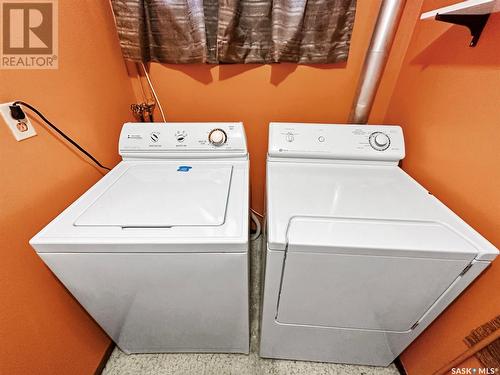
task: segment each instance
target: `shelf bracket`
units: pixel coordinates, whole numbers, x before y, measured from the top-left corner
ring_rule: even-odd
[[[489,18],[490,14],[436,14],[435,19],[439,21],[460,25],[468,27],[472,36],[472,39],[469,45],[471,47],[475,47],[484,28]]]

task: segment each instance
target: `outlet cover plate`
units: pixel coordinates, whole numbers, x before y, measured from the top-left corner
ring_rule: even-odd
[[[26,117],[21,123],[11,117],[10,112],[9,106],[12,105],[12,102],[0,104],[0,113],[2,116],[4,121],[7,125],[11,131],[17,141],[20,141],[37,135],[37,134],[28,117]]]

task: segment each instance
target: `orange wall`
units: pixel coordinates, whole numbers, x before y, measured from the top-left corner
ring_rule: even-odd
[[[434,21],[418,21],[386,114],[386,122],[403,125],[408,155],[403,162],[403,168],[495,245],[500,248],[500,166],[500,154],[498,150],[500,143],[500,51],[498,42],[500,33],[500,14],[495,14],[490,19],[476,48],[467,47],[471,36],[466,28]],[[402,354],[402,361],[409,374],[423,375],[432,373],[467,349],[462,340],[473,329],[495,317],[500,312],[500,296],[497,289],[500,284],[500,261],[498,260]],[[443,1],[424,1],[423,11],[451,4],[453,0]],[[461,366],[480,366],[476,359],[472,359]]]
[[[27,243],[31,237],[101,177],[98,171],[69,146],[46,131],[35,118],[31,117],[39,136],[18,143],[0,119],[0,236],[1,240],[0,293],[0,374],[90,374],[94,372],[110,342],[108,338],[44,265]],[[135,100],[119,47],[110,11],[106,2],[61,0],[59,4],[59,70],[0,70],[0,102],[22,99],[36,106],[60,127],[77,140],[106,165],[113,166],[118,160],[117,139],[122,123],[129,120],[129,104]]]
[[[262,212],[265,181],[265,158],[267,150],[267,130],[269,121],[327,122],[346,122],[349,114],[365,52],[370,39],[380,2],[376,1],[359,1],[348,64],[308,66],[298,66],[294,64],[258,65],[169,65],[151,64],[151,76],[167,115],[167,121],[244,121],[251,159],[252,207]]]

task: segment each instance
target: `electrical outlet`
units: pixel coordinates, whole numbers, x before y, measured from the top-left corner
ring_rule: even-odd
[[[15,119],[11,117],[9,105],[12,105],[12,101],[11,103],[6,103],[0,104],[0,112],[5,122],[11,131],[17,141],[19,141],[35,136],[37,134],[28,117],[20,121]]]

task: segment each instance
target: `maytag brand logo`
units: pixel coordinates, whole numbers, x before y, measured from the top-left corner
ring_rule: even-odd
[[[0,68],[5,69],[58,69],[58,33],[57,0],[0,0],[0,9],[1,31]]]

